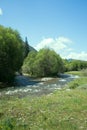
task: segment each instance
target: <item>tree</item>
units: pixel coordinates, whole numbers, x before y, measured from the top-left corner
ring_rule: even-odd
[[[27,68],[27,71],[26,72],[33,75],[42,77],[45,76],[51,76],[56,75],[61,72],[63,72],[64,69],[63,66],[64,68],[63,63],[61,58],[58,54],[57,55],[55,51],[48,49],[41,49],[35,56],[34,53],[31,52],[26,59],[23,66],[23,70],[24,72],[24,68]],[[26,67],[24,67],[25,65]]]
[[[30,50],[28,42],[27,37],[25,39],[24,46],[25,52],[24,57],[26,58],[27,57]]]
[[[35,58],[37,54],[37,52],[35,51],[31,51],[25,59],[23,64],[22,69],[23,73],[29,73],[27,74],[33,75],[34,67]]]
[[[11,80],[13,80],[15,72],[19,70],[23,63],[24,55],[23,42],[21,37],[20,36],[19,32],[16,30],[10,29],[12,28],[5,28],[7,27],[0,26],[0,82],[11,82]]]

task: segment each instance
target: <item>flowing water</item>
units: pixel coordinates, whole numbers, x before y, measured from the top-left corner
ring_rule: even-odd
[[[40,95],[52,93],[53,91],[61,89],[63,87],[69,82],[75,79],[76,78],[78,78],[78,76],[76,76],[65,74],[60,74],[58,78],[57,77],[55,78],[48,78],[44,77],[46,78],[37,79],[33,79],[26,76],[21,76],[23,75],[16,76],[15,81],[15,86],[6,88],[5,89],[1,89],[0,92],[0,96],[19,96],[20,98],[28,95],[38,95],[38,96]]]

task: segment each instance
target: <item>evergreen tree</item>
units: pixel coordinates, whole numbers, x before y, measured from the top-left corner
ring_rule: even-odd
[[[30,50],[28,42],[27,37],[25,37],[25,41],[24,45],[25,51],[25,57],[24,55],[25,59],[27,57]]]

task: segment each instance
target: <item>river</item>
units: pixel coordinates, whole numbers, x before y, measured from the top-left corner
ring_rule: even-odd
[[[65,74],[60,74],[59,77],[53,78],[49,77],[48,79],[48,77],[37,79],[33,79],[26,76],[24,76],[20,75],[16,76],[15,81],[15,86],[6,88],[0,90],[0,96],[17,96],[21,98],[22,97],[24,97],[28,95],[35,95],[39,96],[45,94],[53,93],[55,90],[59,90],[64,87],[67,83],[79,77],[77,76]]]

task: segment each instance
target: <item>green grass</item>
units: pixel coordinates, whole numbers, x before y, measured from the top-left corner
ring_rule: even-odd
[[[77,89],[75,88],[80,89],[87,89],[87,77],[83,77],[76,79],[71,82],[68,83],[66,88],[63,89],[69,88],[72,89]]]
[[[80,89],[87,89],[87,70],[84,70],[80,71],[71,71],[66,73],[68,74],[79,75],[80,77],[67,84],[67,87],[64,89],[68,88],[73,89],[77,89],[75,88]]]
[[[74,75],[83,76],[83,75],[82,71],[68,71],[70,72],[66,72],[66,74],[70,74]]]
[[[81,76],[87,76],[87,69],[82,69],[84,70],[76,71],[71,71],[65,73],[70,74]]]
[[[16,98],[12,97],[6,97],[1,98],[0,103],[0,130],[77,130],[81,129],[86,130],[87,126],[87,90],[73,90],[71,91],[57,91],[53,94],[47,95],[48,96],[36,97],[28,97],[21,99]]]
[[[67,89],[67,87],[64,89],[57,91],[56,91],[52,94],[42,96],[38,97],[34,96],[28,96],[24,98],[19,98],[16,96],[10,96],[0,97],[0,130],[87,130],[87,91],[86,87],[80,87],[87,84],[87,78],[85,75],[85,77],[77,79],[68,84],[68,88],[70,87],[70,84],[72,84],[72,86],[76,85],[76,87],[73,87],[74,89]],[[79,74],[82,72],[78,72]]]

